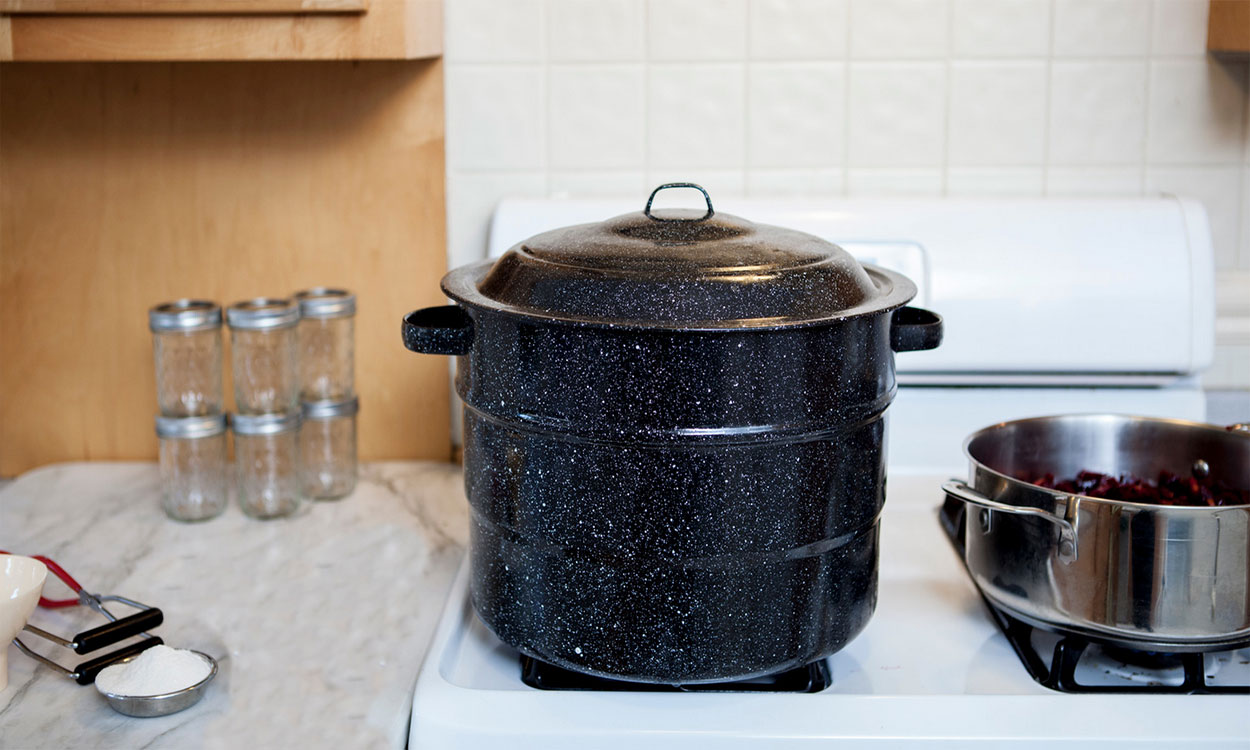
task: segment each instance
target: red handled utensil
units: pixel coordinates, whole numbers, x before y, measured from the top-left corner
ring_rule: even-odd
[[[80,663],[73,669],[67,668],[35,652],[16,637],[12,642],[25,654],[73,679],[80,684],[91,684],[99,672],[106,667],[134,656],[149,648],[163,643],[162,639],[146,632],[163,623],[163,614],[161,610],[121,596],[89,593],[57,563],[46,556],[34,555],[33,559],[43,562],[51,572],[77,594],[77,598],[63,599],[40,598],[39,605],[44,608],[53,609],[84,605],[103,615],[110,622],[81,632],[67,639],[27,623],[24,630],[80,654],[87,654],[136,635],[142,636],[143,640]],[[119,602],[140,611],[120,618],[104,607],[104,602]],[[1,549],[0,554],[12,554]]]

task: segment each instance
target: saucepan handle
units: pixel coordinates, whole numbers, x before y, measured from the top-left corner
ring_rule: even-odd
[[[1076,530],[1070,521],[1040,508],[1007,504],[988,497],[959,480],[950,480],[942,484],[943,491],[954,498],[989,511],[995,511],[1020,516],[1029,516],[1045,520],[1057,526],[1060,534],[1058,553],[1061,560],[1065,562],[1073,562],[1077,557],[1077,543]]]
[[[402,334],[405,347],[414,352],[447,355],[464,355],[470,352],[474,335],[473,321],[466,311],[457,304],[419,309],[405,316],[402,325]]]
[[[940,315],[924,309],[915,307],[903,307],[894,311],[891,321],[890,339],[891,347],[895,352],[930,350],[939,346],[943,337],[943,321]]]

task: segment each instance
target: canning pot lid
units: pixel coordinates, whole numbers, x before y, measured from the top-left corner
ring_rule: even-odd
[[[532,317],[593,324],[704,329],[790,326],[849,318],[899,307],[916,295],[915,284],[900,274],[861,264],[842,248],[818,237],[790,229],[754,223],[732,215],[715,213],[705,189],[689,183],[673,183],[656,188],[643,211],[607,220],[544,232],[514,246],[495,262],[487,261],[458,268],[443,278],[443,289],[449,296],[468,305]],[[672,186],[698,189],[706,202],[706,208],[663,210],[650,208],[656,193]]]

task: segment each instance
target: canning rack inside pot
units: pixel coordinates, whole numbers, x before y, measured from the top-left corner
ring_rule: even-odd
[[[989,427],[970,437],[965,446],[966,454],[983,469],[1029,484],[1049,473],[1058,478],[1074,477],[1083,470],[1116,476],[1127,474],[1153,481],[1162,470],[1182,477],[1203,476],[1240,489],[1250,488],[1250,436],[1216,426],[1178,420],[1154,419],[1121,415],[1075,415],[1018,420]],[[1112,504],[1159,508],[1159,506],[1115,500],[1101,500]],[[1082,501],[1101,502],[1097,499],[1082,497]]]

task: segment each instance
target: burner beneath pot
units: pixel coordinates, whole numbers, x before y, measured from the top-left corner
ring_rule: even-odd
[[[982,596],[993,619],[1032,678],[1039,684],[1059,692],[1080,693],[1250,694],[1250,644],[1244,643],[1207,652],[1177,653],[1137,650],[1078,634],[1050,632],[1018,619]],[[965,504],[948,497],[939,514],[940,524],[962,560],[964,550]]]
[[[675,685],[633,682],[588,675],[543,662],[522,654],[520,662],[522,680],[527,686],[546,690],[661,692],[762,692],[785,693],[817,693],[832,685],[832,675],[827,658],[801,667],[755,678],[737,681]]]

